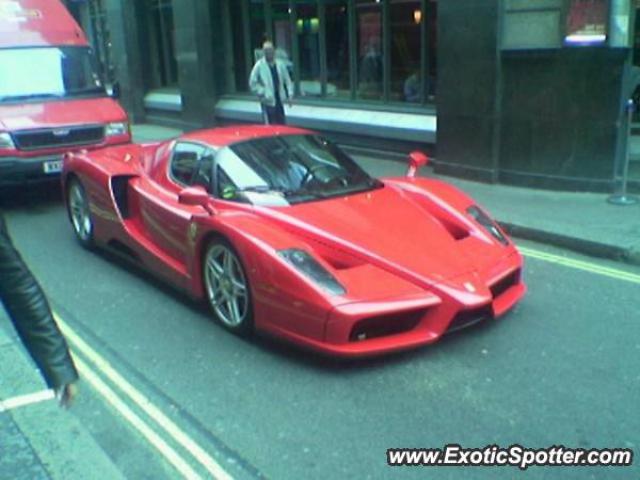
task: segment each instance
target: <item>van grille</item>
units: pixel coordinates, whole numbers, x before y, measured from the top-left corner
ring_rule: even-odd
[[[57,148],[62,147],[87,145],[101,143],[104,138],[104,126],[100,125],[92,126],[64,127],[49,129],[45,129],[21,131],[13,133],[12,136],[17,148],[21,150],[34,150],[48,148]]]

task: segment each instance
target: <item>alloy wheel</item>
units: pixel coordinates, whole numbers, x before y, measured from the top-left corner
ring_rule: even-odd
[[[221,243],[215,243],[208,250],[205,258],[204,269],[206,291],[210,305],[223,325],[232,330],[242,330],[248,322],[250,315],[250,303],[248,283],[240,261],[230,247]]]

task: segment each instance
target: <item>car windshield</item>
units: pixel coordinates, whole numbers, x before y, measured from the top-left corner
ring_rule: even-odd
[[[0,102],[27,101],[31,100],[36,101],[46,98],[56,98],[89,95],[105,95],[105,90],[99,77],[94,58],[89,48],[83,47],[40,47],[38,48],[24,48],[0,49],[0,69],[3,73],[0,77]]]
[[[371,177],[352,159],[336,146],[327,140],[317,135],[285,135],[252,140],[232,145],[219,151],[217,155],[217,178],[219,195],[225,199],[244,201],[262,205],[285,205],[349,194],[362,192],[382,186],[381,182]]]

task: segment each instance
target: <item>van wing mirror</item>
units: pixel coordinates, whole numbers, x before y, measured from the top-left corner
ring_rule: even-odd
[[[409,154],[409,167],[407,171],[406,176],[411,178],[415,177],[415,175],[418,169],[428,164],[429,163],[429,159],[427,155],[420,151],[414,151]]]

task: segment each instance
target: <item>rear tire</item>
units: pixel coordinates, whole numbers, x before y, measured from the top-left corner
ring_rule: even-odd
[[[248,278],[239,256],[231,244],[226,240],[219,238],[208,244],[202,259],[202,268],[204,288],[208,304],[213,312],[216,319],[224,328],[236,334],[243,335],[248,335],[252,333],[254,328],[252,297]]]
[[[94,246],[94,230],[93,221],[91,215],[89,199],[86,191],[80,181],[76,178],[72,178],[69,182],[67,189],[67,207],[70,220],[76,237],[82,246],[89,249]]]

